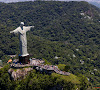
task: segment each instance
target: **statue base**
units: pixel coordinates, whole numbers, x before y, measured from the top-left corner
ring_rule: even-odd
[[[26,64],[30,63],[29,56],[29,55],[25,56],[19,56],[19,63]]]

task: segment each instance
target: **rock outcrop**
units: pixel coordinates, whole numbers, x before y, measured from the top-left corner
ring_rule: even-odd
[[[2,68],[4,68],[0,66],[0,70]]]
[[[29,68],[31,67],[27,68],[18,69],[14,69],[10,68],[8,71],[8,72],[13,80],[20,80],[24,78],[25,78],[26,74],[27,75],[29,71],[33,70],[33,68]]]

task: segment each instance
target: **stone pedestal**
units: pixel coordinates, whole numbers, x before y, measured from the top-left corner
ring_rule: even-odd
[[[29,55],[25,56],[19,56],[19,63],[28,64],[29,62],[30,64]]]

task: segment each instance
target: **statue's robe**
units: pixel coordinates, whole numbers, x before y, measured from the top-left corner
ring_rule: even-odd
[[[27,51],[27,43],[26,32],[30,30],[31,27],[34,27],[32,26],[26,26],[28,27],[24,26],[22,27],[24,28],[19,27],[12,31],[12,32],[16,34],[17,32],[19,34],[19,38],[20,46],[20,56],[25,56],[29,55]]]

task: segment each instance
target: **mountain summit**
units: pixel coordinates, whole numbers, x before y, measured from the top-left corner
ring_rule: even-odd
[[[91,81],[95,87],[100,86],[100,63],[99,65],[100,59],[100,9],[92,5],[87,2],[82,1],[80,2],[70,1],[72,2],[58,1],[37,1],[31,2],[8,3],[0,3],[0,61],[1,59],[3,63],[5,63],[11,58],[7,55],[18,55],[19,51],[18,47],[19,45],[18,36],[8,33],[13,30],[17,27],[19,26],[19,22],[25,22],[25,25],[28,26],[34,25],[34,29],[31,29],[31,31],[27,33],[28,46],[28,50],[31,56],[37,58],[41,59],[44,58],[52,64],[56,65],[63,64],[70,66],[70,72],[77,75],[81,73],[82,74],[83,74]],[[59,58],[54,58],[57,57]]]

